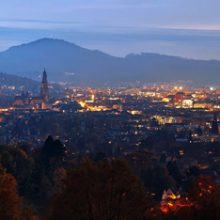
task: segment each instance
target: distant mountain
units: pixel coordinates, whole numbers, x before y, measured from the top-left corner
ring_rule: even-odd
[[[220,61],[214,60],[207,61],[199,60],[186,59],[178,57],[148,53],[138,54],[140,55],[131,54],[123,58],[111,56],[102,52],[95,50],[89,50],[63,40],[58,40],[45,38],[23,45],[12,47],[6,51],[0,53],[0,72],[4,72],[34,79],[38,79],[44,67],[47,69],[49,81],[64,81],[79,85],[98,85],[115,84],[121,82],[128,82],[141,81],[150,82],[182,80],[192,80],[201,83],[211,83],[220,84]]]

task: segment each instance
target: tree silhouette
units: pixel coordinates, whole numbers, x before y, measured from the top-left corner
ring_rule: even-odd
[[[0,169],[0,219],[3,220],[22,220],[21,215],[22,214],[21,207],[21,200],[17,194],[16,185],[16,181],[14,177],[10,174],[5,173],[5,172],[1,167]]]
[[[50,136],[48,136],[47,140],[46,140],[42,150],[42,152],[44,155],[46,161],[50,160],[52,158],[62,158],[64,156],[65,152],[65,148],[61,142],[60,140],[52,140],[54,139]]]
[[[60,219],[65,220],[77,219],[86,220],[134,220],[132,219],[141,220],[145,218],[146,207],[147,203],[143,189],[138,180],[129,167],[124,161],[118,160],[114,160],[110,162],[104,161],[96,164],[88,161],[79,168],[68,173],[64,189],[55,199],[51,211],[49,219],[54,220]]]
[[[216,220],[220,219],[220,186],[218,182],[217,184],[213,177],[205,176],[201,176],[194,181],[190,190],[190,194],[195,203],[195,207],[193,211],[194,216],[194,219],[209,219]]]

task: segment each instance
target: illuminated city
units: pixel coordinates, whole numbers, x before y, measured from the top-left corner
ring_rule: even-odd
[[[220,220],[220,49],[218,45],[220,41],[220,0],[183,0],[139,0],[133,1],[117,0],[81,0],[27,1],[12,0],[0,2],[0,14],[0,220]]]

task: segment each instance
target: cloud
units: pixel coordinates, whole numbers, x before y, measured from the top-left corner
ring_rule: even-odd
[[[4,0],[1,2],[0,15],[0,19],[2,26],[6,26],[7,24],[11,27],[28,27],[32,20],[33,27],[40,28],[50,27],[61,28],[61,24],[66,28],[68,24],[74,26],[76,22],[87,28],[87,24],[91,26],[114,26],[118,25],[120,27],[136,26],[140,28],[159,27],[164,27],[206,29],[218,29],[220,25],[220,16],[219,12],[220,4],[220,0],[137,0],[67,0],[52,0],[48,1],[42,0],[12,0],[8,1]],[[12,19],[14,19],[14,25],[12,20]],[[6,24],[6,19],[8,20]]]
[[[178,51],[184,55],[198,55],[197,51],[201,52],[201,48],[206,48],[207,54],[211,57],[212,51],[214,57],[220,52],[213,47],[219,41],[220,19],[220,15],[219,11],[220,5],[220,0],[46,0],[2,0],[0,10],[0,27],[8,28],[15,31],[13,33],[14,38],[7,42],[7,40],[12,34],[6,31],[2,32],[0,28],[0,40],[3,44],[1,48],[8,46],[10,43],[16,43],[24,42],[46,36],[52,36],[65,39],[91,47],[96,46],[108,51],[117,51],[118,55],[130,51],[128,50],[137,52],[149,48],[153,51],[159,51],[172,53]],[[197,46],[193,46],[192,42],[198,42]],[[184,45],[188,51],[184,50]]]

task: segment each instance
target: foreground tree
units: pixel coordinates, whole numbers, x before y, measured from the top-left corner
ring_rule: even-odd
[[[0,219],[3,220],[20,220],[24,218],[21,218],[22,211],[21,210],[21,200],[17,194],[16,186],[16,182],[15,178],[11,175],[6,173],[5,172],[1,167],[0,170]]]
[[[206,219],[219,220],[220,218],[220,185],[218,182],[217,183],[213,177],[201,176],[203,177],[200,177],[194,182],[190,192],[196,205],[194,212],[194,219]]]
[[[219,220],[220,218],[220,187],[219,183],[215,181],[216,180],[212,177],[204,176],[200,176],[194,181],[189,189],[189,196],[191,203],[191,205],[187,207],[188,206],[183,206],[177,210],[177,212],[168,214],[165,219],[173,220]]]
[[[68,173],[63,191],[55,198],[49,218],[52,220],[79,220],[134,220],[132,219],[140,220],[145,219],[146,209],[147,203],[143,189],[138,180],[129,167],[124,161],[118,160],[114,160],[110,162],[105,161],[96,164],[91,162],[87,162],[79,168]]]

